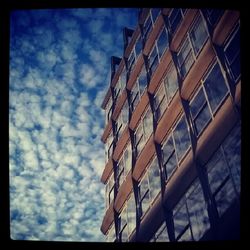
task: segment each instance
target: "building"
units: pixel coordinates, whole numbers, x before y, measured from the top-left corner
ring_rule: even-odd
[[[105,142],[106,160],[101,180],[106,185],[106,209],[100,230],[107,236],[107,241],[113,242],[186,241],[239,239],[240,235],[241,139],[241,80],[240,57],[240,16],[238,11],[217,9],[151,9],[145,8],[138,11],[138,24],[134,30],[124,28],[124,58],[111,57],[111,81],[102,105],[106,112],[106,124],[101,141]]]

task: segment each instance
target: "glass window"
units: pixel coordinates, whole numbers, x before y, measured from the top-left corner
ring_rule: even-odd
[[[143,119],[144,135],[144,140],[147,141],[147,140],[152,133],[153,131],[153,121],[151,109],[149,108],[145,115]]]
[[[207,165],[208,179],[210,186],[210,188],[216,202],[217,208],[220,217],[224,212],[225,212],[230,205],[232,201],[235,197],[235,194],[233,185],[232,181],[229,176],[229,171],[223,154],[221,148],[213,155],[213,156],[211,160],[209,161]]]
[[[145,65],[143,65],[138,78],[139,88],[140,92],[140,96],[142,96],[147,86],[147,73],[145,67]]]
[[[211,119],[211,116],[206,99],[204,93],[203,88],[201,88],[193,99],[190,104],[190,109],[196,133],[199,136],[204,129],[205,127]]]
[[[167,101],[166,96],[165,89],[163,85],[162,83],[155,95],[154,100],[154,108],[155,112],[156,120],[159,120],[164,112],[167,106]]]
[[[201,16],[199,16],[195,24],[190,33],[190,35],[193,47],[196,54],[197,55],[201,49],[208,37],[208,34],[203,20]]]
[[[173,212],[174,214],[173,218],[174,222],[174,226],[175,236],[176,241],[187,241],[192,240],[191,235],[190,229],[189,220],[186,207],[185,198],[184,196],[179,202],[176,207],[175,207]]]
[[[149,181],[150,187],[150,195],[152,201],[159,193],[161,189],[160,173],[158,163],[157,158],[155,158],[152,163],[148,170]]]
[[[187,37],[184,42],[179,52],[178,53],[177,58],[178,56],[178,64],[180,68],[181,73],[183,77],[185,76],[193,64],[195,59],[193,54],[189,39],[188,37]]]
[[[240,64],[241,66],[240,59],[240,35],[239,26],[238,26],[231,37],[231,38],[226,45],[224,50],[225,50],[226,63],[227,63],[232,78],[235,82],[236,84],[241,74],[241,69]]]
[[[140,98],[139,85],[139,83],[140,82],[136,81],[131,91],[131,109],[134,110],[139,102]]]
[[[107,236],[106,240],[107,238],[107,242],[114,242],[116,240],[116,236],[114,223],[113,223],[110,228],[108,232]]]
[[[121,112],[122,122],[124,125],[125,127],[128,123],[129,115],[128,103],[126,98],[124,105],[123,103],[123,106]]]
[[[125,205],[119,217],[119,238],[121,242],[126,242],[128,239],[128,234],[127,217],[127,206]]]
[[[203,193],[200,183],[197,178],[190,186],[185,194],[180,200],[175,207],[173,211],[174,226],[175,236],[176,241],[191,241],[196,240],[196,241],[200,240],[205,233],[210,227],[210,224],[206,204]]]
[[[128,225],[129,235],[133,232],[136,226],[136,208],[135,201],[133,193],[132,193],[130,197],[127,202],[128,221]]]
[[[124,152],[124,157],[125,171],[126,175],[131,169],[132,163],[132,156],[131,147],[131,143],[129,142],[126,147],[125,151]]]
[[[148,16],[145,22],[144,21],[143,29],[144,41],[146,41],[150,32],[152,28],[152,24],[151,17],[149,14]]]
[[[140,198],[141,212],[141,216],[145,213],[148,208],[150,204],[150,198],[149,189],[148,176],[146,173],[145,175],[141,181],[139,187]]]
[[[230,169],[231,175],[233,179],[235,186],[236,189],[239,195],[240,191],[241,185],[241,127],[240,123],[238,123],[226,139],[223,144],[224,153],[228,164]]]
[[[130,55],[128,59],[128,71],[131,72],[135,62],[135,55],[133,50],[132,50]]]
[[[151,203],[159,193],[161,190],[161,184],[159,168],[157,160],[157,158],[155,158],[151,163],[151,164],[144,175],[139,185],[140,208],[140,212],[141,216],[146,212],[148,208]]]
[[[163,163],[165,174],[166,180],[169,179],[176,168],[177,166],[177,162],[174,145],[173,142],[172,135],[170,135],[170,136],[167,140],[165,144],[163,145],[162,150],[163,159]]]
[[[135,133],[135,143],[136,155],[138,156],[142,150],[150,135],[152,134],[153,130],[153,121],[151,109],[149,108],[145,113],[145,114],[142,118]]]
[[[186,195],[186,199],[189,216],[193,238],[198,241],[210,227],[209,219],[206,205],[201,186],[198,180],[196,180],[191,186],[187,192]]]
[[[169,103],[176,92],[178,88],[178,84],[177,73],[175,68],[173,64],[172,63],[168,71],[164,80],[164,82],[166,89],[167,97]]]
[[[158,59],[157,49],[156,44],[153,48],[153,49],[149,57],[149,66],[150,74],[152,75],[158,65],[159,62]]]
[[[197,57],[200,51],[208,37],[208,35],[205,24],[201,16],[199,15],[194,25],[188,33],[177,55],[178,63],[182,77],[185,77],[187,73],[193,64]]]
[[[206,9],[205,12],[208,19],[208,21],[213,28],[216,25],[223,14],[224,12],[224,10],[218,9]]]
[[[169,242],[169,239],[167,229],[165,222],[163,222],[160,227],[159,227],[157,231],[154,235],[150,241],[151,242]]]
[[[119,77],[119,83],[121,90],[125,89],[126,85],[126,74],[125,67],[122,71],[121,75]]]
[[[131,168],[132,159],[131,158],[131,145],[129,142],[126,147],[122,154],[122,155],[117,165],[117,179],[118,189],[121,186],[127,175]]]
[[[136,42],[135,47],[135,57],[137,58],[141,52],[142,50],[142,44],[141,37],[139,36]]]
[[[153,21],[154,22],[155,22],[160,13],[161,9],[159,8],[153,8],[151,9],[151,13]]]
[[[107,125],[111,117],[112,113],[112,99],[110,98],[107,103],[106,107],[105,108],[106,119],[106,123]]]
[[[106,162],[108,161],[111,156],[113,152],[113,136],[112,131],[111,131],[107,139],[105,144],[105,148]]]
[[[176,31],[183,17],[182,16],[182,11],[183,10],[179,9],[174,8],[169,15],[169,20],[170,28],[173,35]]]
[[[109,207],[109,206],[113,200],[114,198],[114,176],[112,173],[108,180],[106,184],[106,190],[105,188],[106,194],[106,209],[110,208]]]
[[[189,132],[186,121],[185,116],[182,116],[182,117],[175,128],[173,132],[174,139],[175,143],[176,151],[178,159],[179,162],[183,156],[191,145],[190,139]]]
[[[225,81],[218,63],[216,63],[210,72],[207,78],[205,79],[204,84],[207,95],[211,109],[212,109],[213,113],[215,112],[228,92],[228,90]]]
[[[166,30],[165,27],[164,27],[160,34],[158,40],[157,39],[157,44],[159,56],[160,59],[162,57],[163,53],[168,47],[169,46],[168,43],[168,35]]]

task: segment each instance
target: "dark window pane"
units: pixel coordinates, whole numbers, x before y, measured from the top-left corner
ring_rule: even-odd
[[[174,218],[174,223],[175,237],[176,239],[180,237],[180,235],[184,233],[189,224],[188,216],[185,203],[185,198],[182,198],[177,205],[174,210],[174,215],[173,220]]]
[[[149,191],[148,191],[141,201],[141,205],[142,213],[141,215],[145,214],[145,213],[147,210],[150,204],[150,198]]]
[[[197,55],[202,47],[208,36],[203,20],[201,17],[200,15],[195,25],[190,33],[190,35],[194,50],[196,55]]]
[[[127,204],[128,204],[127,210],[128,214],[128,225],[129,233],[130,235],[135,228],[136,224],[136,209],[135,202],[133,194],[132,194],[129,199]]]
[[[145,23],[144,24],[143,28],[144,40],[146,41],[148,37],[149,33],[150,32],[152,27],[152,23],[151,20],[150,15],[149,15]]]
[[[199,113],[203,107],[206,103],[205,94],[204,96],[203,88],[201,88],[198,93],[191,102],[190,106],[190,110],[193,118],[197,118],[196,117]]]
[[[212,158],[207,165],[208,171],[208,179],[210,184],[210,188],[213,194],[217,191],[223,181],[228,177],[229,173],[225,160],[221,151],[221,149],[219,149],[213,156]]]
[[[160,13],[160,10],[162,9],[158,8],[152,8],[151,10],[153,21],[154,22],[155,22],[157,18]]]
[[[196,96],[195,96],[190,105],[190,109],[195,127],[197,135],[199,135],[203,130],[207,123],[210,121],[211,117],[207,103],[205,97],[203,90],[203,88],[201,88]]]
[[[241,132],[240,123],[237,124],[237,125],[228,136],[223,144],[224,151],[226,158],[227,161],[229,165],[233,180],[238,193],[240,193],[241,183]]]
[[[149,181],[150,189],[150,193],[151,199],[154,199],[158,193],[159,193],[161,189],[161,185],[160,174],[157,159],[156,157],[155,159],[150,167],[148,171]]]
[[[190,232],[190,228],[189,226],[186,230],[181,236],[178,240],[179,241],[192,241],[191,230]]]
[[[231,40],[229,45],[227,46],[225,50],[225,54],[233,79],[234,80],[236,81],[240,75],[241,71],[240,66],[240,36],[239,27],[238,29],[232,40]]]
[[[187,73],[193,64],[194,60],[194,58],[190,44],[188,37],[185,41],[183,46],[178,54],[178,63],[180,68],[181,74],[184,77]]]
[[[175,153],[172,153],[172,154],[167,161],[164,166],[166,173],[166,179],[169,179],[173,172],[176,168],[177,166],[177,162]]]
[[[166,89],[168,100],[169,103],[170,101],[176,92],[178,88],[178,84],[177,73],[175,67],[172,65],[166,76],[166,77],[164,81],[166,88]]]
[[[169,21],[172,34],[174,34],[178,27],[182,19],[181,9],[173,9],[169,16]]]
[[[203,194],[202,189],[198,181],[195,181],[189,189],[186,196],[187,196],[187,204],[189,215],[192,230],[193,238],[198,241],[210,227],[207,209]]]
[[[231,179],[228,179],[226,183],[225,183],[217,194],[216,193],[215,200],[217,205],[217,209],[220,217],[221,216],[222,216],[224,212],[228,209],[232,202],[235,197],[235,194],[233,186],[232,181]]]
[[[136,43],[135,48],[136,57],[138,57],[141,52],[142,48],[142,42],[140,37],[139,37]]]
[[[207,9],[205,10],[208,18],[208,20],[211,26],[214,27],[215,25],[219,20],[222,15],[223,15],[224,11],[225,10],[215,9]]]
[[[143,66],[140,73],[138,80],[139,84],[140,95],[141,97],[144,91],[147,86],[147,74],[144,64]]]
[[[188,132],[186,121],[184,115],[181,120],[178,123],[173,133],[176,147],[177,154],[178,160],[179,162],[181,158],[182,158],[185,152],[186,152],[190,145],[190,143],[189,130]]]
[[[172,136],[170,136],[167,140],[167,141],[162,147],[163,163],[166,163],[168,159],[172,154],[174,150],[174,148]]]
[[[161,33],[157,41],[158,50],[159,54],[159,57],[160,59],[165,49],[168,48],[168,36],[165,28],[164,28]]]
[[[208,178],[211,190],[216,202],[218,211],[220,216],[224,213],[234,199],[235,198],[235,194],[232,182],[232,180],[230,179],[228,167],[221,150],[220,148],[214,155],[207,165],[208,169]]]
[[[156,46],[154,46],[154,47],[151,54],[150,53],[149,60],[149,67],[151,75],[152,75],[152,74],[155,70],[158,64],[158,58]]]
[[[228,91],[225,81],[224,77],[223,77],[222,73],[218,64],[216,64],[205,81],[204,84],[208,98],[212,111],[215,112],[217,108],[224,98]]]
[[[196,133],[198,135],[202,134],[201,133],[204,129],[208,123],[211,119],[211,115],[208,108],[207,104],[205,104],[205,105],[200,112],[194,121]]]
[[[169,239],[167,229],[165,222],[163,222],[159,229],[157,231],[155,235],[155,241],[158,242],[169,242]]]

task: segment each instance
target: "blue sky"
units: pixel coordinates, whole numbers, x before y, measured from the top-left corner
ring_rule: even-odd
[[[100,140],[104,126],[104,113],[100,107],[110,80],[110,59],[111,55],[122,56],[123,50],[123,43],[122,30],[124,26],[134,28],[137,20],[137,9],[100,9],[96,9],[41,10],[15,11],[11,13],[9,108],[10,192],[11,239],[63,241],[104,241],[105,239],[100,230],[105,208],[104,195],[104,185],[99,182],[105,164],[104,155],[104,147]]]

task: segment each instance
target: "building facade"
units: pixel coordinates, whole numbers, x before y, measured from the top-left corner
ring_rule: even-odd
[[[236,239],[240,237],[241,135],[241,79],[240,56],[240,16],[238,11],[217,9],[193,9],[145,8],[138,11],[138,24],[134,30],[124,28],[124,53],[122,58],[111,57],[111,81],[102,105],[106,115],[106,123],[102,138],[105,145],[106,161],[101,179],[106,189],[106,209],[101,227],[109,242],[151,242],[215,240]]]

